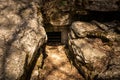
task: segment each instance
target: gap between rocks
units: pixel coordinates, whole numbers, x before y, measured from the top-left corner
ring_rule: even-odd
[[[71,61],[69,60],[68,59],[66,55],[67,55],[65,45],[53,45],[55,46],[46,45],[45,51],[46,51],[47,56],[44,60],[44,65],[40,67],[38,67],[39,63],[37,63],[33,71],[33,76],[32,74],[31,80],[83,80],[81,76],[77,70],[73,65]],[[39,59],[38,62],[40,62],[39,60],[41,59]]]

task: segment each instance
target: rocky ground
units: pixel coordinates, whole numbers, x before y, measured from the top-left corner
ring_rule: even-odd
[[[46,46],[46,52],[48,56],[47,57],[44,62],[44,65],[42,70],[41,68],[39,72],[41,72],[37,74],[39,74],[39,78],[38,76],[37,80],[83,80],[82,78],[75,67],[71,64],[67,58],[66,54],[65,53],[65,46],[61,45],[57,46]],[[32,79],[35,80],[37,79]]]

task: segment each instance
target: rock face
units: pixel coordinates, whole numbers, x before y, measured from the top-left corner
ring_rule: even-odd
[[[94,21],[91,23],[89,23],[77,21],[78,22],[74,22],[71,27],[71,32],[69,34],[69,42],[68,44],[70,52],[69,55],[71,58],[73,62],[73,63],[79,71],[81,75],[86,79],[84,80],[119,80],[120,78],[120,44],[119,33],[115,32],[115,27],[120,27],[118,26],[114,26],[114,29],[111,29],[111,27],[105,26],[109,24],[104,24]]]
[[[65,26],[70,24],[71,22],[71,14],[70,13],[71,9],[74,5],[74,4],[73,0],[54,0],[50,1],[48,0],[44,0],[42,9],[43,11],[44,17],[46,18],[45,22],[48,23],[49,23],[54,26]]]
[[[73,22],[74,15],[78,14],[81,15],[86,15],[91,14],[88,12],[92,11],[109,12],[120,11],[120,0],[50,0],[52,1],[48,0],[44,0],[42,1],[43,5],[42,8],[42,12],[43,12],[45,20],[44,22],[47,23],[51,24],[53,26],[62,26],[71,25],[72,20]]]
[[[80,8],[80,6],[84,8],[85,9],[91,10],[94,11],[115,11],[120,10],[119,6],[120,8],[120,1],[118,0],[83,0],[85,1],[80,0],[76,0],[77,2],[77,4]]]
[[[15,0],[4,0],[0,1],[0,80],[17,80],[21,79],[24,80],[28,80],[26,79],[22,79],[21,76],[26,75],[25,73],[31,66],[31,64],[35,57],[38,52],[37,52],[42,45],[46,42],[46,34],[41,22],[42,22],[42,17],[40,13],[38,14],[37,4],[38,2],[19,0],[21,1]]]

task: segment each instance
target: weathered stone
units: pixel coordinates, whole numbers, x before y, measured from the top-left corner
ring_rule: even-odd
[[[63,1],[59,0],[57,0],[47,1],[47,0],[43,2],[43,5],[42,10],[44,15],[45,21],[44,23],[49,23],[53,25],[54,26],[62,26],[69,25],[71,22],[71,16],[70,12],[72,7],[74,6],[73,1],[74,0],[61,0]]]
[[[20,78],[28,68],[28,67],[32,66],[30,65],[31,61],[35,58],[35,55],[40,47],[46,42],[46,34],[41,22],[42,22],[42,18],[41,14],[37,15],[38,11],[37,7],[37,3],[34,2],[36,1],[27,1],[19,0],[21,1],[13,0],[4,0],[0,1],[0,80],[16,80]]]
[[[78,3],[77,4],[85,9],[87,9],[93,11],[116,11],[120,10],[119,6],[120,8],[120,1],[118,0],[78,0]]]
[[[85,37],[86,35],[87,30],[88,31],[92,31],[97,29],[96,25],[89,24],[91,23],[76,21],[78,22],[74,22],[71,27],[71,29],[75,34],[77,37]],[[80,28],[80,26],[81,26],[81,27]]]
[[[82,22],[74,22],[71,27],[71,32],[69,34],[69,44],[68,42],[69,49],[71,52],[72,53],[68,56],[73,56],[72,60],[73,62],[73,63],[79,71],[81,75],[86,79],[84,80],[95,80],[93,79],[102,80],[119,80],[120,78],[120,61],[119,63],[120,57],[120,50],[119,52],[120,45],[119,40],[113,40],[107,37],[108,35],[112,38],[114,39],[116,39],[112,37],[113,35],[109,35],[111,33],[115,34],[117,36],[119,36],[120,35],[114,32],[106,32],[105,30],[107,36],[105,37],[103,33],[105,31],[100,28],[96,26],[98,25]],[[109,40],[107,41],[103,40],[106,39],[105,38]],[[97,33],[101,32],[102,30],[102,33],[100,34]],[[74,36],[77,35],[77,37]],[[118,38],[120,37],[115,37]],[[91,33],[92,32],[94,33]]]
[[[58,13],[54,14],[52,17],[51,15],[50,22],[53,26],[62,26],[69,25],[71,21],[70,16],[70,14],[66,14],[62,13],[63,14]]]

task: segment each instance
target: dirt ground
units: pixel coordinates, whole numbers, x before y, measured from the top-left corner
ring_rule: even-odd
[[[64,46],[60,45],[62,46],[46,46],[46,53],[48,56],[45,61],[43,68],[41,71],[41,80],[82,80],[81,76],[80,75],[77,70],[76,70],[74,66],[73,67],[67,58],[66,53],[65,55],[65,50]]]
[[[64,45],[60,45],[58,46],[46,46],[46,54],[48,55],[46,59],[45,60],[44,64],[43,69],[40,70],[40,74],[39,79],[42,80],[83,80],[78,72],[75,67],[71,64],[67,58],[66,53],[65,55],[65,50]]]

